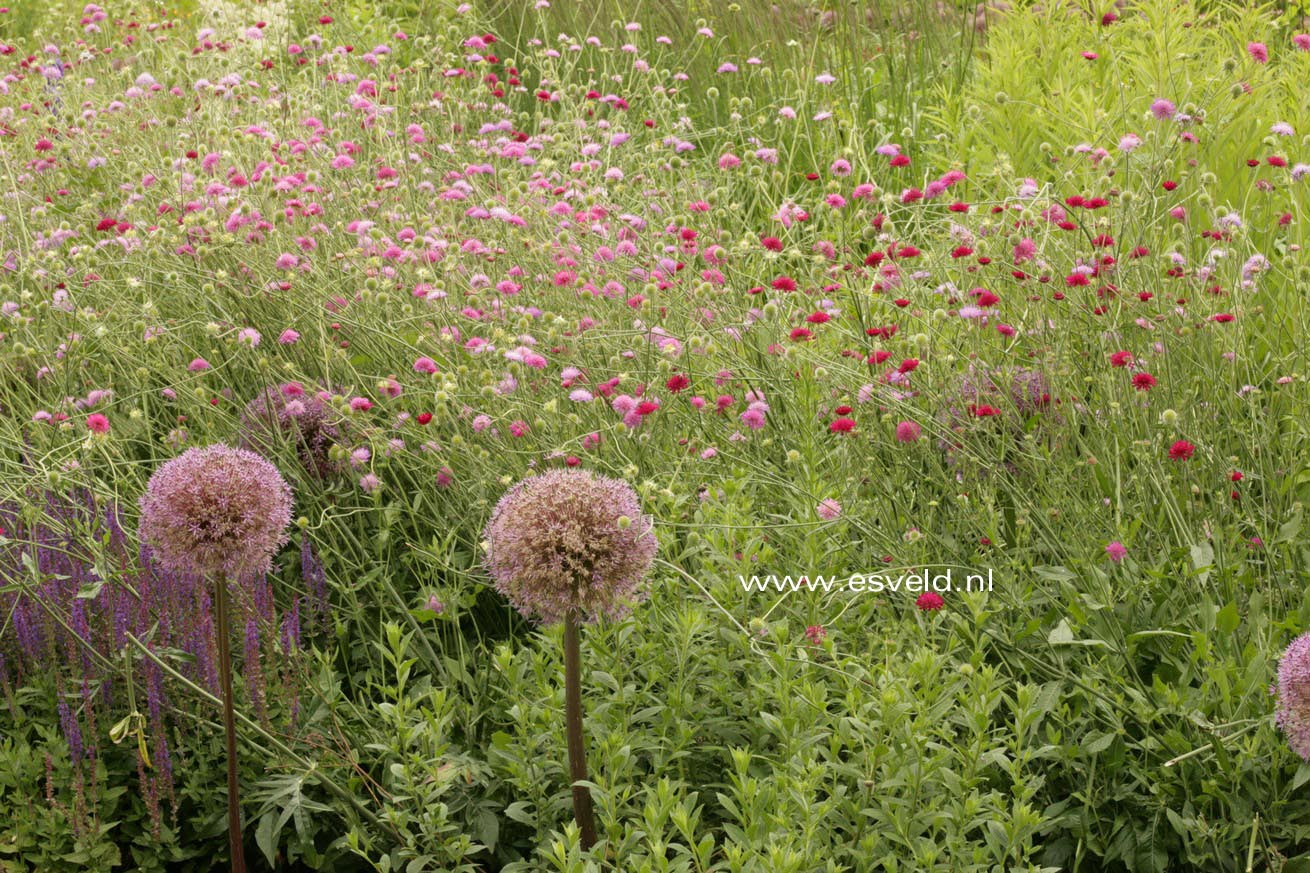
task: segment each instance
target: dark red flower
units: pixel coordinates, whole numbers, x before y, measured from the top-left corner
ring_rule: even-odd
[[[944,605],[944,600],[941,595],[935,592],[923,592],[916,600],[916,607],[921,611],[936,611],[942,609]]]
[[[1156,386],[1158,381],[1150,374],[1145,372],[1140,372],[1133,375],[1132,380],[1132,384],[1134,388],[1140,391],[1147,391]]]

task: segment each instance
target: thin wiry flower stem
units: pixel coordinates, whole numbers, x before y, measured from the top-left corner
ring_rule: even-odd
[[[228,791],[228,826],[232,873],[245,873],[246,867],[243,848],[236,746],[236,734],[231,673],[230,632],[228,618],[226,580],[221,576],[215,576],[214,586],[215,594],[216,627],[225,737]]]
[[[597,839],[592,801],[588,787],[577,783],[587,781],[587,775],[581,694],[579,622],[577,609],[571,609],[565,616],[564,626],[565,686],[566,730],[570,775],[575,819],[581,832],[581,842],[584,849],[590,849]]]

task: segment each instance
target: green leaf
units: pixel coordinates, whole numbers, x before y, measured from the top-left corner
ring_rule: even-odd
[[[1190,548],[1190,552],[1193,568],[1198,574],[1201,580],[1205,580],[1209,576],[1209,572],[1214,563],[1214,553],[1213,546],[1207,542],[1193,544]]]
[[[1090,755],[1096,755],[1104,751],[1110,747],[1116,738],[1116,734],[1107,732],[1099,735],[1094,739],[1089,742],[1084,743],[1082,747],[1084,751]]]
[[[1066,619],[1061,619],[1057,626],[1048,634],[1048,643],[1054,645],[1069,644],[1074,642],[1074,637]]]
[[[1238,626],[1240,622],[1237,606],[1235,602],[1230,602],[1219,610],[1216,616],[1216,629],[1223,634],[1231,634]]]
[[[277,826],[275,814],[271,812],[260,817],[255,836],[256,843],[266,859],[270,867],[274,867],[277,850]]]
[[[526,825],[535,826],[536,822],[536,816],[528,811],[532,805],[528,802],[522,801],[518,801],[509,805],[505,810],[505,815],[512,820]]]

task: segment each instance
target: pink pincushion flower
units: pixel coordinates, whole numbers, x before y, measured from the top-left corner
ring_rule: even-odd
[[[1116,564],[1120,563],[1127,556],[1127,549],[1120,541],[1113,541],[1105,546],[1105,551],[1109,559]]]
[[[836,499],[825,499],[818,504],[816,511],[820,518],[827,521],[835,520],[842,514],[842,506]]]
[[[224,576],[230,579],[271,569],[272,556],[289,540],[285,530],[291,521],[292,491],[277,470],[264,458],[247,450],[217,444],[191,449],[160,466],[151,477],[141,500],[140,535],[156,561],[167,570],[204,576]]]
[[[917,441],[921,435],[922,429],[918,423],[909,420],[898,423],[896,430],[896,440],[902,443],[909,443]]]
[[[98,434],[102,434],[107,433],[110,429],[110,423],[106,416],[102,414],[96,413],[87,416],[86,423],[87,428],[93,433]]]
[[[1167,120],[1173,117],[1176,113],[1176,107],[1174,103],[1166,99],[1161,98],[1156,100],[1151,104],[1150,109],[1151,113],[1158,119],[1163,120]]]
[[[1251,42],[1247,44],[1247,51],[1250,56],[1256,63],[1265,64],[1268,62],[1268,51],[1267,47],[1264,43],[1256,42]]]
[[[599,617],[622,618],[645,593],[638,589],[654,559],[658,547],[651,518],[643,514],[637,495],[627,483],[576,468],[552,470],[526,479],[511,488],[495,506],[485,532],[487,550],[485,564],[497,588],[522,613],[552,624],[563,620],[570,610],[578,610],[580,620],[595,622]]]

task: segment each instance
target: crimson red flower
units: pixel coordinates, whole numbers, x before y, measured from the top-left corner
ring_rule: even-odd
[[[1230,475],[1231,481],[1236,482],[1240,482],[1244,478],[1244,474],[1240,471],[1233,471]]]
[[[807,322],[813,324],[822,324],[827,322],[830,320],[830,316],[826,313],[821,311],[817,311],[805,317]]]
[[[849,433],[853,431],[855,427],[855,421],[849,418],[842,417],[834,420],[829,427],[830,432],[835,433]]]
[[[1156,386],[1158,381],[1150,374],[1145,372],[1139,372],[1132,377],[1132,381],[1133,387],[1140,391],[1147,391]]]
[[[797,286],[795,280],[787,276],[780,276],[772,281],[771,285],[776,290],[790,292],[795,290]]]
[[[688,387],[690,383],[688,377],[682,374],[675,374],[668,379],[666,383],[666,388],[671,392],[676,393]]]
[[[805,341],[810,339],[813,335],[811,331],[805,328],[797,327],[790,332],[789,337],[794,341]]]
[[[764,248],[770,251],[778,252],[783,250],[783,244],[781,240],[775,237],[766,236],[761,238],[761,242]]]
[[[921,611],[937,611],[943,608],[944,604],[944,600],[939,593],[931,592],[923,592],[916,600],[916,607]]]
[[[1193,457],[1195,450],[1195,446],[1188,441],[1180,439],[1174,442],[1169,449],[1169,458],[1173,460],[1178,460],[1182,461],[1189,460]]]

